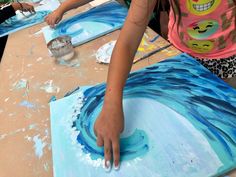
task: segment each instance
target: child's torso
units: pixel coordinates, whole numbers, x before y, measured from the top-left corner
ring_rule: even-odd
[[[173,19],[175,18],[172,8],[170,13],[169,32],[169,40],[179,49],[196,57],[205,58],[225,58],[234,55],[236,50],[236,37],[235,22],[236,8],[234,4],[233,0],[179,0],[179,6],[181,10],[181,21],[179,26],[177,29],[177,24],[178,22]],[[178,15],[176,17],[178,20]]]

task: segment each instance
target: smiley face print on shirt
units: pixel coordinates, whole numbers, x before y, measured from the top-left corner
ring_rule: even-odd
[[[190,24],[187,29],[187,32],[189,36],[195,39],[205,39],[212,35],[218,30],[219,26],[218,22],[214,20],[204,20],[202,21]]]
[[[198,16],[202,15],[206,15],[214,11],[219,5],[221,1],[222,0],[186,0],[187,6],[188,11],[193,14]]]
[[[197,40],[191,40],[187,41],[188,48],[189,47],[193,52],[198,53],[207,53],[211,52],[214,47],[214,43],[212,41],[204,40],[199,41]]]

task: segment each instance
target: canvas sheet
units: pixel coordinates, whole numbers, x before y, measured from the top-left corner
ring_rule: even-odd
[[[93,131],[94,123],[101,110],[103,102],[106,84],[102,84],[90,87],[82,87],[70,93],[62,99],[50,103],[51,119],[52,144],[54,175],[56,177],[62,177],[66,176],[75,177],[121,177],[141,177],[145,176],[152,177],[182,177],[217,176],[229,171],[236,167],[236,91],[212,74],[193,59],[186,54],[182,54],[177,56],[132,73],[130,75],[125,86],[123,104],[125,119],[125,129],[121,136],[120,144],[121,146],[121,167],[119,171],[112,170],[108,175],[103,168],[103,149],[96,146],[96,137]]]

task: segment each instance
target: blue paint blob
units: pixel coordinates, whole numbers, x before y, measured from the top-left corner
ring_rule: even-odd
[[[23,101],[18,105],[28,108],[35,108],[36,106],[36,105],[32,103],[25,100]]]

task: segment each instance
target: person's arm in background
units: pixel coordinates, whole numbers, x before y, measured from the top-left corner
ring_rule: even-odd
[[[0,24],[2,23],[9,18],[15,15],[15,11],[12,5],[10,4],[6,5],[2,5],[0,8]]]
[[[79,7],[88,3],[92,1],[93,0],[67,0],[65,1],[55,10],[47,16],[45,18],[46,23],[52,27],[53,27],[60,22],[65,12],[66,12],[72,9]]]
[[[120,34],[115,47],[112,54],[112,58],[109,67],[106,92],[103,106],[102,110],[98,118],[95,123],[94,130],[97,137],[97,146],[104,146],[105,164],[106,169],[110,169],[112,156],[112,154],[116,170],[119,166],[120,154],[120,147],[119,143],[120,135],[124,128],[124,118],[122,104],[123,90],[124,86],[132,65],[134,57],[150,18],[150,16],[156,3],[156,0],[132,0],[132,1],[128,15]]]
[[[3,5],[0,6],[0,24],[9,18],[15,15],[15,11],[20,10],[25,12],[28,11],[32,13],[33,11],[34,13],[34,9],[33,6],[30,5],[26,3],[22,3],[14,2],[14,3]]]

